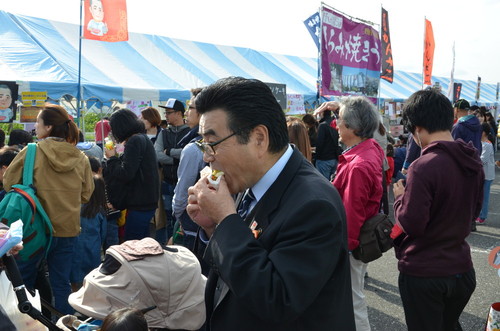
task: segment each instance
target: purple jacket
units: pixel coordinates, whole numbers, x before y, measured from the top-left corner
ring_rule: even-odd
[[[400,272],[409,275],[419,277],[441,277],[453,275],[469,271],[472,267],[470,248],[465,239],[470,233],[472,220],[478,216],[482,205],[484,175],[478,153],[471,143],[467,144],[460,141],[438,141],[427,146],[423,151],[421,156],[410,165],[404,194],[397,197],[394,204],[395,218],[404,231],[402,237],[396,239],[396,256],[399,260],[398,267]]]

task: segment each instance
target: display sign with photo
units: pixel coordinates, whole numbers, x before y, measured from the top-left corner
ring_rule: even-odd
[[[0,81],[0,123],[12,123],[16,116],[17,108],[16,102],[18,98],[18,86],[16,82],[8,81]]]

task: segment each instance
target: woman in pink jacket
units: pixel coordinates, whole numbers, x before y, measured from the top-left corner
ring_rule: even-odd
[[[348,236],[348,247],[351,252],[359,245],[358,239],[361,227],[365,221],[378,213],[382,194],[382,164],[385,154],[378,143],[372,138],[374,131],[379,127],[379,116],[373,104],[366,97],[350,97],[341,101],[339,116],[337,123],[340,139],[346,147],[345,151],[339,156],[339,162],[336,175],[333,184],[337,189],[342,199],[346,212]],[[368,265],[350,255],[351,279],[356,330],[361,331],[370,330],[364,292],[364,276]]]

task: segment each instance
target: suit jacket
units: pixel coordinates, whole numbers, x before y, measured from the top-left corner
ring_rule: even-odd
[[[212,267],[206,289],[207,329],[214,331],[225,330],[288,330],[355,330],[352,301],[345,212],[339,194],[330,182],[320,175],[296,148],[292,156],[278,177],[244,221],[238,214],[231,215],[222,221],[216,229],[206,249],[204,259]],[[256,229],[262,231],[257,240],[248,225],[254,221],[258,223]]]

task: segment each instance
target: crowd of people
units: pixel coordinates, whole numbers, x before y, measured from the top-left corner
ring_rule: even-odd
[[[52,243],[48,250],[18,264],[26,287],[39,289],[46,301],[52,302],[62,314],[74,314],[68,296],[81,288],[85,275],[98,267],[107,248],[127,241],[153,237],[160,243],[186,246],[197,258],[207,281],[205,291],[206,321],[201,330],[371,330],[364,293],[364,282],[368,264],[354,258],[351,252],[359,246],[360,229],[366,221],[378,213],[389,213],[388,193],[393,183],[395,225],[392,232],[399,271],[399,287],[408,330],[460,330],[459,317],[475,288],[475,276],[469,247],[465,239],[477,224],[486,222],[490,187],[495,173],[496,125],[491,115],[461,99],[453,105],[445,96],[434,90],[419,90],[409,98],[403,110],[402,121],[408,133],[395,139],[387,131],[375,106],[365,96],[347,97],[323,103],[314,113],[299,118],[285,115],[267,85],[257,80],[230,77],[203,88],[193,89],[187,107],[179,100],[169,99],[162,107],[169,126],[162,129],[160,111],[152,107],[142,110],[140,117],[127,109],[120,109],[96,124],[96,143],[85,142],[81,133],[62,107],[48,104],[39,113],[35,127],[38,152],[34,172],[34,186],[54,228]],[[0,174],[5,192],[21,181],[26,143],[33,141],[31,135],[13,130],[10,134],[9,146],[0,150]],[[138,330],[148,329],[146,320],[138,308],[116,311],[105,320],[104,325],[123,325],[120,330],[128,330],[126,320]],[[216,182],[212,177],[218,172],[224,173]],[[207,165],[212,169],[209,175],[202,174]]]

